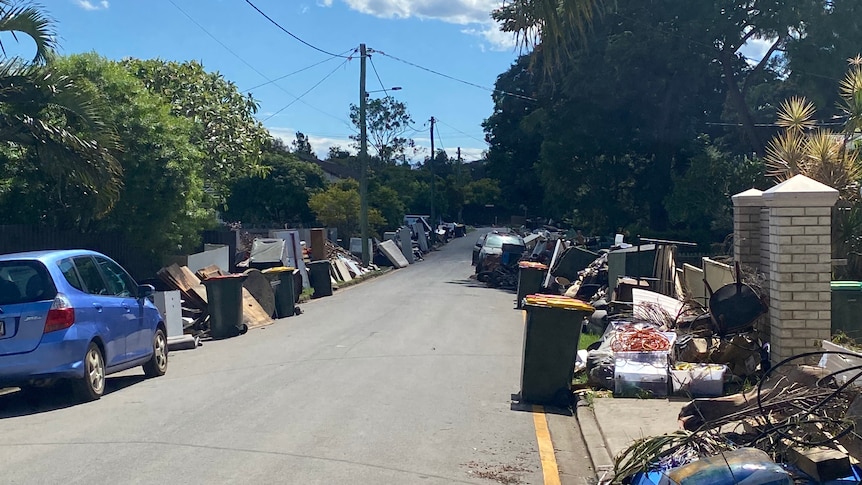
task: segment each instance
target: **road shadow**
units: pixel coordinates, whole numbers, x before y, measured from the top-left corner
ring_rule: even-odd
[[[479,281],[474,278],[476,277],[471,277],[466,279],[460,280],[450,280],[445,283],[456,285],[460,285],[473,288],[482,288],[490,290],[503,291],[501,292],[509,293],[514,295],[517,294],[516,288],[492,287],[485,283]]]
[[[20,390],[6,394],[0,396],[0,419],[25,416],[49,412],[74,406],[82,403],[74,394],[68,382],[60,382],[50,387],[30,389],[25,391]],[[103,397],[141,382],[147,378],[143,375],[135,376],[120,376],[107,378]]]
[[[522,401],[520,394],[512,394],[511,399],[510,410],[520,412],[536,412],[535,404],[524,401]],[[547,405],[542,405],[544,414],[552,414],[566,416],[570,417],[573,416],[571,405],[567,406],[561,406]]]

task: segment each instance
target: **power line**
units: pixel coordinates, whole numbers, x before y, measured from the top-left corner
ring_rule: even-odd
[[[440,134],[440,130],[439,129],[435,131],[436,137],[440,145],[436,148],[445,152],[445,145]],[[433,158],[437,155],[433,153],[432,153],[432,158]],[[440,121],[435,118],[435,122]]]
[[[460,130],[444,122],[439,119],[436,120],[436,121],[450,128],[463,135],[473,139],[482,143],[487,144],[487,141],[479,139]]]
[[[346,64],[349,59],[345,59],[342,63],[337,66],[319,81],[295,99],[263,120],[265,122],[277,115],[294,104],[321,84],[331,76],[339,69]]]
[[[369,60],[376,77],[377,77],[378,81],[380,84],[382,89],[388,98],[388,95],[389,97],[388,91],[383,82],[378,72],[371,56],[369,54],[368,59]]]
[[[231,54],[256,73],[271,83],[276,82],[256,68],[233,50],[227,45],[210,32],[198,22],[187,12],[180,7],[172,0],[166,0],[170,3],[201,30]],[[325,115],[344,123],[347,127],[352,129],[352,126],[342,118],[324,111],[301,99],[302,103],[319,112]],[[278,84],[273,84],[279,89],[295,99],[300,98]],[[344,57],[342,56],[333,56],[336,57]]]
[[[530,101],[538,101],[534,98],[515,93],[513,93],[484,86],[448,75],[443,73],[405,60],[378,50],[373,50],[373,52],[383,55],[403,63],[442,77],[467,85],[487,91]]]
[[[189,13],[184,10],[172,0],[166,0],[171,4],[206,34],[231,54],[263,78],[268,79],[266,75],[261,72],[214,35],[208,31],[205,27],[194,19]]]
[[[317,66],[323,64],[339,57],[335,56],[332,56],[323,60],[301,69],[292,72],[252,87],[245,90],[243,92],[248,92],[253,90],[276,82],[282,80],[286,78],[305,71]],[[357,50],[355,48],[345,51],[345,53]]]
[[[261,10],[249,0],[245,0],[248,5],[249,5],[261,15],[278,28],[299,42],[315,50],[334,57],[349,58],[348,56],[333,53],[320,48],[307,42],[294,34],[285,28]]]
[[[704,122],[705,125],[712,126],[722,126],[741,127],[746,126],[741,123],[719,122]],[[845,123],[837,122],[818,122],[814,125],[820,127],[829,126],[843,126]],[[755,127],[780,127],[781,125],[774,123],[756,123],[752,125]]]

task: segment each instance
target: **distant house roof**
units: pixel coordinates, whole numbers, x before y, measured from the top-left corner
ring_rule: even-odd
[[[338,163],[326,160],[319,160],[316,156],[306,154],[298,153],[296,154],[301,160],[316,164],[322,169],[324,173],[328,175],[331,180],[337,180],[351,178],[358,180],[359,179],[359,175],[358,171],[351,167]]]

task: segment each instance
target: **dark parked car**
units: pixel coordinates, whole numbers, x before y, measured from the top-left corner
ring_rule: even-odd
[[[483,245],[488,233],[483,233],[485,234],[480,235],[475,244],[472,253],[472,260],[471,264],[474,266],[478,263],[479,253]]]
[[[148,298],[154,291],[151,285],[138,285],[122,267],[103,254],[84,250],[64,250],[18,253],[0,255],[0,388],[15,386],[26,388],[51,384],[60,379],[71,380],[77,395],[84,400],[98,400],[104,392],[106,375],[142,365],[146,376],[155,377],[165,374],[168,361],[166,326],[158,310]]]
[[[526,250],[525,244],[522,237],[516,234],[506,233],[501,233],[494,231],[482,236],[474,248],[476,274],[480,274],[494,269],[487,259],[495,260],[498,265],[503,252],[503,248],[504,244],[510,247],[520,247],[519,254]]]

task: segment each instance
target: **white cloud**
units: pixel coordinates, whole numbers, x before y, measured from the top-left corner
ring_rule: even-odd
[[[504,32],[500,30],[498,25],[494,22],[489,22],[480,29],[473,28],[463,29],[462,33],[483,38],[491,50],[500,51],[507,51],[516,49],[518,44],[513,34],[509,32]]]
[[[482,38],[488,44],[483,44],[480,48],[498,51],[503,51],[514,48],[516,44],[511,34],[501,32],[497,24],[489,17],[493,10],[503,5],[503,0],[341,0],[351,9],[361,13],[382,18],[400,19],[415,18],[423,20],[438,20],[448,23],[467,26],[461,33]],[[318,0],[318,5],[328,7],[332,6],[333,0]]]
[[[108,0],[102,0],[96,4],[95,4],[89,0],[75,0],[75,4],[76,4],[81,8],[88,11],[93,11],[97,10],[108,9],[110,5]]]
[[[339,146],[348,151],[355,152],[350,146],[353,142],[347,137],[321,136],[305,133],[314,152],[319,158],[324,159],[328,156],[330,146]],[[273,136],[281,139],[288,147],[295,139],[296,129],[290,128],[272,127],[267,129]]]
[[[490,16],[490,12],[502,4],[501,0],[342,0],[352,9],[367,14],[385,18],[403,18],[416,17],[422,19],[435,19],[457,24],[486,23]]]
[[[329,152],[329,148],[333,146],[339,146],[343,149],[355,154],[356,150],[351,147],[353,141],[346,136],[342,137],[334,136],[317,135],[305,133],[314,152],[320,159],[325,159]],[[271,135],[282,140],[288,147],[295,139],[296,129],[281,127],[270,127],[268,129]],[[412,159],[418,161],[423,159],[430,154],[430,138],[414,138],[416,145],[416,154],[410,153]],[[464,162],[469,162],[481,159],[485,148],[477,148],[461,147],[461,157]],[[453,158],[457,156],[457,147],[439,147],[435,149],[444,149],[449,157]]]

